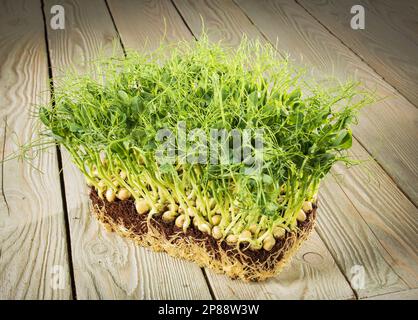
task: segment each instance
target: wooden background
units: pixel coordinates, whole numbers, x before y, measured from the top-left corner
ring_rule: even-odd
[[[75,65],[81,73],[88,68],[90,62],[103,53],[123,53],[125,49],[153,50],[165,34],[167,41],[199,38],[203,20],[211,41],[223,40],[226,45],[237,45],[243,34],[276,44],[281,52],[287,52],[296,63],[309,67],[319,74],[329,74],[339,80],[358,79],[385,99],[363,110],[354,131],[355,138],[352,156],[367,161],[362,165],[347,169],[339,164],[321,186],[319,217],[316,229],[285,271],[277,277],[263,283],[246,283],[231,280],[190,263],[146,250],[101,228],[89,213],[87,192],[82,177],[71,163],[65,150],[53,148],[30,161],[9,160],[1,163],[0,232],[0,298],[5,299],[400,299],[418,299],[418,142],[418,5],[416,1],[361,0],[274,0],[154,0],[59,0],[65,9],[65,30],[53,30],[50,26],[52,0],[0,0],[0,152],[3,159],[16,150],[19,144],[34,136],[33,105],[49,99],[48,78],[56,83],[65,68]],[[366,29],[352,31],[350,7],[360,3],[366,8]],[[357,270],[364,270],[364,286],[359,287],[356,278]]]

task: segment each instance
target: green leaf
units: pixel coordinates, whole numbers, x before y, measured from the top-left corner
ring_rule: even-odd
[[[82,131],[84,129],[81,126],[75,123],[71,123],[69,127],[70,131],[75,133],[76,132]]]
[[[130,102],[130,98],[128,94],[124,91],[123,90],[119,90],[118,93],[119,98],[126,104],[129,104]]]
[[[49,126],[50,124],[49,116],[49,112],[45,107],[41,107],[39,113],[40,119],[42,123],[46,126]]]
[[[132,99],[132,112],[135,114],[139,114],[143,112],[144,108],[144,103],[142,99],[139,97],[137,96]]]
[[[269,185],[273,184],[274,180],[273,179],[270,175],[264,174],[263,175],[262,179],[265,184]]]
[[[339,131],[336,137],[335,137],[332,145],[337,149],[344,150],[342,149],[347,149],[351,148],[352,144],[352,135],[351,130],[345,129],[340,131]]]

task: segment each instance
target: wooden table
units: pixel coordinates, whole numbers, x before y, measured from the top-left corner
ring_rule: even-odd
[[[49,99],[48,77],[57,83],[64,68],[74,65],[82,72],[97,56],[114,52],[122,54],[125,49],[153,50],[165,34],[165,41],[199,38],[203,20],[210,39],[215,41],[221,39],[228,45],[236,45],[243,34],[276,44],[281,52],[288,52],[295,61],[340,80],[357,78],[385,99],[363,110],[354,131],[355,139],[351,155],[367,162],[349,169],[338,164],[321,186],[319,217],[316,229],[286,270],[276,278],[260,283],[234,281],[190,263],[146,250],[103,229],[89,213],[87,189],[81,176],[71,163],[65,150],[52,148],[29,161],[11,160],[1,163],[0,232],[0,298],[6,299],[333,299],[418,298],[418,109],[418,7],[415,1],[372,1],[348,0],[343,3],[331,0],[313,1],[194,0],[154,1],[105,0],[60,0],[65,9],[65,30],[53,30],[50,25],[52,0],[2,0],[0,4],[0,72],[1,152],[3,159],[16,150],[18,144],[27,141],[36,131],[33,105]],[[366,29],[353,31],[350,26],[350,7],[361,3],[366,9]]]

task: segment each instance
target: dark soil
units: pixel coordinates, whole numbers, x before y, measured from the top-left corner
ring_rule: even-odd
[[[280,261],[284,253],[287,246],[292,246],[295,240],[295,236],[288,231],[282,239],[276,241],[275,246],[269,251],[262,249],[256,250],[252,250],[244,244],[240,244],[241,255],[235,246],[230,246],[224,241],[217,241],[211,236],[198,230],[191,225],[185,234],[182,229],[177,227],[174,222],[168,223],[164,222],[160,216],[155,216],[151,221],[152,226],[156,228],[162,234],[168,239],[173,238],[174,235],[191,239],[195,242],[203,242],[208,252],[216,259],[220,259],[219,251],[223,250],[229,255],[233,255],[242,262],[250,263],[253,262],[263,263],[273,256],[275,252],[281,250],[282,253],[273,261],[268,264],[273,266],[275,261]],[[127,228],[132,230],[135,235],[140,236],[148,233],[147,218],[147,214],[139,215],[136,210],[134,201],[132,199],[123,201],[117,199],[111,203],[98,197],[97,191],[91,188],[90,197],[92,204],[105,209],[103,211],[105,218],[110,220],[117,224],[121,224]],[[307,219],[303,222],[298,222],[299,234],[308,231],[312,228],[316,213],[316,205],[312,211],[307,214]]]

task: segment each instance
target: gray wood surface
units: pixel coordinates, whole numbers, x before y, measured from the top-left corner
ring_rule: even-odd
[[[418,25],[410,26],[411,22],[410,14],[413,14],[417,22],[418,11],[413,5],[413,0],[408,7],[400,1],[393,1],[389,4],[382,1],[364,0],[360,1],[356,0],[341,1],[331,0],[298,0],[298,3],[344,43],[348,47],[358,55],[389,83],[393,86],[413,104],[418,107]],[[353,15],[349,12],[353,5],[362,5],[365,10],[365,28],[361,30],[353,30],[350,26],[350,21]],[[411,32],[416,32],[410,40],[409,36]]]
[[[55,148],[48,151],[33,160],[21,161],[17,159],[1,162],[0,233],[0,299],[68,299],[72,296],[68,263],[65,223],[60,188],[58,165]],[[3,161],[19,150],[19,143],[24,143],[39,136],[36,129],[36,122],[33,116],[33,105],[47,102],[49,98],[48,87],[48,68],[44,35],[44,25],[40,4],[30,0],[0,1],[0,98],[1,138],[0,147]]]
[[[8,0],[0,2],[0,147],[3,158],[17,149],[16,140],[25,141],[34,133],[33,104],[48,101],[48,57],[51,63],[54,84],[58,83],[64,69],[72,67],[84,74],[93,60],[105,55],[123,54],[123,48],[138,50],[153,50],[162,41],[192,40],[200,36],[203,22],[211,41],[221,40],[225,46],[237,46],[242,35],[277,44],[279,51],[290,53],[295,62],[314,69],[313,75],[330,74],[340,81],[351,77],[362,81],[367,88],[375,88],[378,95],[387,98],[361,111],[350,156],[366,162],[350,169],[337,164],[321,186],[317,229],[284,271],[277,277],[263,283],[247,283],[232,280],[184,261],[138,247],[129,241],[104,230],[89,213],[88,192],[82,176],[71,162],[67,153],[62,149],[63,163],[60,169],[55,148],[28,163],[12,160],[2,163],[0,209],[0,299],[39,299],[211,299],[237,299],[418,299],[418,258],[416,245],[418,241],[418,130],[416,49],[418,44],[418,7],[413,1],[363,0],[359,2],[367,7],[366,30],[354,34],[345,27],[350,1],[341,6],[333,0],[298,1],[276,0],[173,0],[139,1],[121,0],[64,0],[59,3],[65,7],[66,26],[64,30],[52,30],[49,23],[52,0],[41,1]],[[59,268],[64,280],[62,289],[53,289],[54,268]],[[63,170],[65,194],[68,217],[64,211],[58,170]],[[364,270],[364,286],[359,288],[354,276],[360,266]],[[72,261],[68,252],[67,237],[70,241]],[[67,235],[66,217],[69,223]]]

